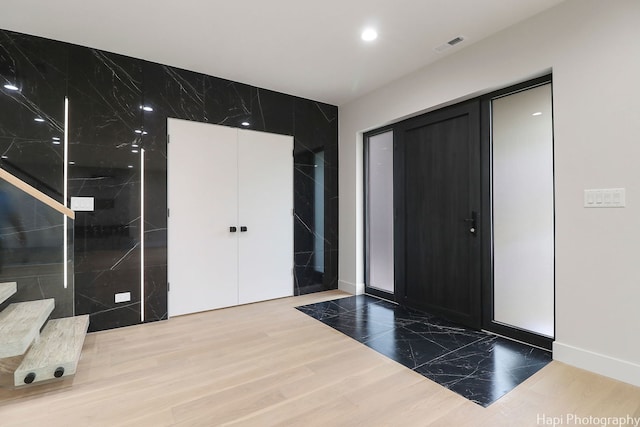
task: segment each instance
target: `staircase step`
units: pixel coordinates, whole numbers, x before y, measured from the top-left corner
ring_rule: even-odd
[[[14,374],[14,385],[18,386],[71,376],[75,374],[89,323],[89,315],[50,320],[41,333],[40,340],[31,347]]]
[[[0,358],[12,357],[24,354],[31,344],[38,336],[40,329],[54,309],[54,299],[45,299],[41,300],[11,304],[0,313]]]
[[[20,364],[24,356],[22,355],[13,357],[0,359],[0,388],[4,388],[11,389],[15,388],[14,385],[14,373]]]
[[[17,292],[17,283],[15,282],[8,282],[4,283],[0,283],[0,304],[1,304],[14,294]]]

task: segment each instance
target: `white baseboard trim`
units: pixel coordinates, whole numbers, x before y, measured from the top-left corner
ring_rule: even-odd
[[[640,365],[613,357],[593,352],[554,341],[553,346],[553,358],[558,361],[605,376],[637,386],[640,386]]]
[[[341,280],[339,280],[338,283],[338,289],[351,294],[355,295],[359,295],[364,293],[364,284],[357,284]]]

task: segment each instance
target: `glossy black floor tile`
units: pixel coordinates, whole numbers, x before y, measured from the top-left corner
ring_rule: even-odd
[[[472,401],[486,407],[517,386],[551,361],[551,353],[540,349],[475,330],[471,330],[430,314],[406,308],[371,296],[360,295],[298,307],[299,310],[370,347],[375,350]]]
[[[341,313],[349,312],[365,306],[370,301],[368,296],[361,295],[357,296],[322,302],[305,306],[297,307],[297,309],[319,320],[335,316]]]
[[[367,340],[365,344],[377,351],[412,369],[416,368],[443,355],[456,350],[462,346],[481,340],[476,334],[458,330],[450,330],[418,321],[408,325],[395,327],[390,333]]]

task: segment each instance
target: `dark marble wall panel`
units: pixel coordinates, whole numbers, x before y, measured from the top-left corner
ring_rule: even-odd
[[[131,274],[132,269],[104,269],[106,270],[80,272],[76,270],[75,282],[84,284],[84,288],[80,292],[76,292],[76,314],[90,313],[90,330],[94,331],[132,325],[140,322],[140,302],[139,285],[130,286],[134,281],[139,282]],[[119,292],[131,292],[131,301],[114,305],[114,294]]]
[[[294,255],[294,282],[296,294],[306,293],[306,290],[318,291],[323,289],[323,271],[316,271],[315,258],[316,239],[323,239],[323,235],[315,230],[316,215],[315,204],[316,195],[315,190],[316,186],[315,169],[322,166],[316,164],[316,153],[300,148],[294,155]]]
[[[143,62],[144,104],[148,111],[143,110],[145,134],[142,139],[145,152],[145,322],[167,319],[167,140],[167,118],[176,118],[201,122],[205,122],[205,109],[204,94],[205,76],[201,74],[153,63]]]
[[[167,294],[167,275],[166,252],[166,248],[160,248],[161,253],[164,257],[164,265],[147,265],[148,261],[156,256],[157,247],[151,250],[147,248],[145,254],[145,322],[149,322],[168,319]]]
[[[325,271],[323,284],[325,289],[338,289],[338,186],[337,149],[337,145],[327,144],[325,147],[325,168],[324,193],[325,197],[324,202],[325,227],[324,231]],[[337,138],[337,110],[334,115],[335,120],[331,122],[335,126],[336,140]]]
[[[205,120],[210,123],[235,127],[242,127],[242,123],[250,123],[252,129],[259,130],[264,130],[264,122],[260,108],[257,88],[244,84],[208,76],[205,82]]]
[[[294,202],[296,214],[294,227],[295,267],[295,294],[302,294],[337,288],[337,146],[338,120],[336,107],[300,98],[295,98],[294,107],[295,162],[294,181],[295,195]],[[314,190],[315,186],[314,169],[320,166],[315,163],[315,153],[323,152],[324,184],[324,233],[319,235],[314,228],[315,216],[315,201]],[[319,275],[314,266],[313,258],[315,254],[315,239],[324,239],[324,274]]]
[[[0,165],[31,185],[46,192],[58,201],[62,201],[63,180],[62,176],[62,143],[64,121],[64,98],[66,91],[67,59],[67,48],[65,44],[15,33],[0,32],[0,156]],[[10,90],[4,87],[8,84],[15,85],[19,90]]]
[[[135,158],[131,154],[131,145],[140,140],[143,115],[141,108],[142,102],[142,65],[140,61],[131,58],[72,45],[69,49],[69,85],[68,92],[70,116],[70,159],[75,155],[92,162],[91,166],[112,167],[125,167]],[[97,156],[90,150],[107,150],[108,156]]]
[[[294,113],[294,104],[295,98],[284,94],[262,89],[256,89],[256,93],[255,102],[258,107],[259,114],[257,122],[263,124],[263,130],[267,132],[289,135],[294,135],[294,124],[295,120]],[[256,128],[252,126],[253,129],[260,130]]]
[[[204,87],[205,77],[201,74],[153,63],[141,61],[143,70],[143,104],[153,111],[142,110],[145,130],[144,141],[146,152],[153,150],[164,154],[164,160],[161,156],[157,157],[158,163],[154,159],[147,159],[146,167],[155,170],[166,170],[166,138],[167,118],[176,118],[201,122],[205,122],[204,103]]]
[[[69,194],[76,196],[87,196],[95,198],[95,210],[91,212],[77,212],[75,223],[75,264],[76,314],[91,314],[91,329],[96,330],[136,323],[140,321],[140,300],[135,298],[140,287],[140,181],[139,172],[132,169],[106,169],[74,167],[70,175]],[[114,293],[132,291],[132,304],[115,304]],[[130,324],[122,320],[131,319],[131,310],[137,310],[138,315]],[[119,311],[126,311],[122,319],[117,316]],[[103,312],[110,312],[109,316],[102,315]],[[107,318],[112,320],[105,324]],[[94,315],[102,314],[95,319]]]
[[[333,137],[328,139],[332,142],[325,143],[325,173],[324,175],[325,195],[325,270],[324,285],[326,289],[338,289],[338,241],[339,229],[338,218],[339,214],[338,209],[338,146],[337,142],[338,126],[338,113],[337,108],[332,108],[326,105],[323,113],[332,129]]]
[[[167,153],[166,124],[169,117],[290,135],[294,135],[295,159],[294,183],[295,189],[295,294],[337,288],[337,107],[210,76],[96,50],[0,30],[0,46],[9,46],[1,57],[26,57],[25,64],[50,63],[62,85],[59,92],[35,91],[32,97],[36,105],[46,105],[45,99],[58,99],[68,96],[70,108],[70,158],[75,164],[69,166],[69,196],[95,196],[95,212],[78,212],[75,226],[76,288],[76,313],[91,313],[91,331],[140,323],[141,314],[140,295],[140,204],[142,170],[140,158],[144,150],[144,247],[144,321],[167,319]],[[324,182],[324,220],[324,272],[316,272],[312,262],[318,233],[314,230],[317,197],[314,166],[319,152],[323,152]],[[29,128],[33,111],[25,109],[0,121],[0,148],[11,146],[17,135]],[[47,153],[34,152],[33,156],[48,164],[42,172],[56,177],[60,183],[55,189],[61,188],[62,155],[52,160]],[[131,291],[131,302],[114,304],[114,293]],[[3,92],[0,107],[2,113],[18,101]],[[48,114],[60,121],[63,111]]]
[[[90,331],[134,324],[140,321],[139,283],[140,279],[140,219],[141,205],[140,150],[144,133],[142,102],[142,65],[139,60],[91,49],[74,46],[69,49],[69,123],[69,161],[69,195],[94,197],[95,208],[94,212],[78,212],[75,223],[76,314],[91,314]],[[132,298],[129,303],[114,303],[114,293],[130,291]]]
[[[163,320],[167,318],[167,221],[167,181],[166,158],[166,143],[163,149],[152,149],[145,152],[145,163],[147,167],[145,171],[145,235],[144,239],[145,245],[145,321]],[[149,164],[156,164],[152,169]]]

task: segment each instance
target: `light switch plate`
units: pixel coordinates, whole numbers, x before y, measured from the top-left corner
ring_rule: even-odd
[[[115,303],[129,302],[131,299],[131,293],[129,292],[124,292],[120,293],[116,293],[115,296]]]
[[[625,188],[614,188],[610,189],[584,189],[584,208],[618,208],[626,206],[626,193]]]
[[[94,197],[71,197],[70,204],[71,210],[76,211],[94,211]]]

